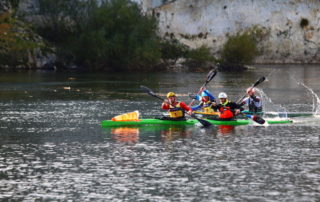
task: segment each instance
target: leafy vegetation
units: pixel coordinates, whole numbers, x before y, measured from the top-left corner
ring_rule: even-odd
[[[221,59],[223,63],[232,64],[240,64],[240,65],[252,63],[257,56],[261,54],[262,54],[262,49],[258,49],[258,43],[264,39],[270,33],[266,30],[255,26],[250,29],[249,29],[242,33],[237,33],[236,35],[232,36],[229,37],[227,42],[224,45],[221,56]]]
[[[1,64],[16,66],[19,65],[30,66],[30,59],[34,58],[36,54],[33,49],[40,48],[45,51],[51,51],[51,49],[44,49],[49,46],[56,47],[55,52],[57,56],[57,63],[58,67],[74,66],[85,67],[88,69],[104,69],[116,71],[153,70],[167,64],[175,64],[178,59],[182,58],[186,59],[184,65],[198,67],[214,60],[210,53],[210,49],[204,46],[196,49],[191,49],[174,38],[167,39],[165,38],[161,39],[157,34],[157,28],[158,24],[156,18],[143,14],[137,4],[129,0],[93,0],[89,1],[77,0],[38,0],[38,4],[37,13],[32,13],[37,17],[32,20],[33,31],[11,14],[0,15],[0,44],[1,48],[0,53]],[[48,44],[44,46],[42,39],[38,40],[34,39],[38,33]],[[12,0],[13,6],[17,7],[20,0]]]
[[[195,68],[196,67],[206,66],[206,63],[213,63],[216,61],[215,57],[213,57],[210,51],[210,50],[211,49],[204,45],[198,48],[190,50],[188,52],[186,55],[187,60],[186,64],[191,67]]]
[[[171,39],[163,40],[161,43],[161,48],[162,58],[165,60],[173,60],[175,63],[179,58],[183,57],[186,57],[187,54],[189,49],[187,46],[181,43],[176,39],[174,38],[175,39]]]
[[[40,0],[41,12],[44,16],[43,21],[44,26],[38,26],[39,32],[47,39],[53,43],[58,44],[60,57],[71,58],[79,65],[97,69],[106,68],[119,71],[124,70],[132,70],[146,68],[158,62],[161,56],[159,39],[156,34],[157,28],[157,23],[155,18],[143,15],[140,10],[137,4],[127,0],[121,0],[99,1],[89,1],[73,0],[69,1],[59,0]]]
[[[17,31],[24,25],[15,18],[13,17],[11,13],[7,12],[0,15],[0,65],[3,66],[5,65],[10,66],[16,66],[23,65],[28,63],[28,57],[31,51],[36,48],[41,46],[32,41],[33,36],[28,32]],[[24,30],[28,30],[28,28],[24,26]]]
[[[224,63],[237,64],[250,64],[254,59],[257,55],[257,46],[256,42],[252,36],[246,33],[242,34],[238,34],[234,36],[229,37],[228,41],[226,43],[223,48],[222,53],[222,59]]]

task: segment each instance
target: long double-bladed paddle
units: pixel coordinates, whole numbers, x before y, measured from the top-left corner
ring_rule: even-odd
[[[197,94],[200,94],[203,88],[204,87],[214,78],[217,73],[217,70],[216,69],[212,69],[207,75],[205,83],[202,85]],[[192,100],[188,106],[190,107],[193,103],[194,103],[195,99],[192,99]]]
[[[265,122],[266,121],[262,118],[258,116],[254,115],[247,115],[245,116],[260,124],[264,124]],[[263,76],[259,78],[249,89],[251,90],[255,87],[261,83],[265,80],[265,77]],[[242,98],[237,101],[238,104],[240,104],[247,95],[246,93]]]
[[[159,100],[166,101],[165,99],[157,95],[149,88],[145,86],[141,85],[140,87],[143,91],[152,96],[159,99]],[[205,120],[199,118],[194,115],[191,115],[191,117],[199,121],[204,127],[208,127],[212,125],[211,123]]]

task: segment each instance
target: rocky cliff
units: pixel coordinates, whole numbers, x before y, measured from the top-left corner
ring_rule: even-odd
[[[320,0],[261,0],[257,1],[251,0],[150,0],[136,0],[142,7],[145,12],[155,15],[159,20],[159,33],[163,36],[174,36],[184,43],[192,47],[198,47],[204,44],[212,48],[214,53],[218,55],[228,36],[244,31],[253,27],[259,27],[269,34],[259,44],[264,51],[263,55],[255,59],[257,63],[320,63]]]
[[[220,51],[230,35],[233,35],[257,27],[264,32],[265,36],[259,43],[259,48],[263,50],[263,54],[256,59],[255,63],[320,63],[320,0],[261,0],[257,1],[251,0],[133,0],[140,4],[144,12],[157,17],[159,21],[159,35],[164,36],[175,37],[188,46],[196,48],[204,44],[211,48],[214,55],[219,58]],[[17,6],[18,10],[17,12],[31,19],[33,11],[37,9],[37,0],[21,0]],[[4,0],[0,2],[0,13],[7,12],[13,9],[9,0]],[[38,64],[34,66],[42,66],[49,60],[47,55],[41,64],[35,60],[29,60],[29,64]],[[36,53],[32,55],[40,55]]]

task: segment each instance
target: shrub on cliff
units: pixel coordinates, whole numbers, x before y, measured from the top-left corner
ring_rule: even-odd
[[[234,64],[249,64],[253,62],[255,58],[258,54],[257,43],[253,36],[247,32],[242,34],[237,34],[233,36],[230,36],[227,41],[224,45],[221,56],[223,63]]]
[[[270,30],[264,27],[261,27],[257,25],[247,29],[241,33],[237,33],[237,34],[229,37],[222,50],[220,62],[221,62],[220,69],[231,70],[239,70],[244,69],[244,64],[250,64],[254,62],[255,58],[263,53],[263,47],[258,47],[259,43],[269,36]]]
[[[13,14],[8,12],[6,13],[0,14],[0,66],[6,66],[10,67],[23,66],[29,65],[30,67],[35,64],[28,64],[30,61],[31,52],[36,48],[43,46],[35,42],[34,37],[35,37],[30,29],[24,24],[11,15]]]
[[[161,56],[159,40],[156,34],[157,24],[155,18],[143,15],[140,10],[137,4],[127,0],[93,1],[69,0],[71,1],[59,0],[40,0],[42,7],[42,13],[50,19],[44,22],[44,26],[38,28],[47,39],[59,45],[61,56],[66,57],[67,55],[78,64],[95,69],[106,68],[114,70],[132,70],[144,68],[146,69],[150,66],[158,62]]]
[[[189,49],[187,46],[181,43],[176,39],[166,39],[161,42],[161,49],[162,59],[167,60],[173,60],[174,64],[179,58],[183,57],[186,57],[186,55]]]
[[[167,64],[168,65],[176,65],[176,61],[181,58],[185,59],[184,60],[183,65],[184,65],[192,69],[199,68],[204,68],[207,66],[209,66],[216,61],[216,60],[211,53],[210,49],[206,46],[202,46],[198,48],[192,49],[186,45],[185,45],[180,42],[175,38],[171,39],[166,39],[161,42],[161,48],[162,58]]]
[[[210,48],[209,48],[205,45],[195,49],[191,49],[187,52],[186,56],[186,60],[185,65],[189,66],[189,67],[194,69],[200,67],[205,68],[207,65],[208,67],[215,63],[216,61],[215,57],[211,54]]]

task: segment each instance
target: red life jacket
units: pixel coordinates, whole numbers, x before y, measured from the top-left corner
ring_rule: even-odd
[[[233,118],[234,116],[233,112],[231,111],[230,107],[222,107],[219,109],[220,113],[220,118],[226,119],[229,118]]]
[[[226,106],[229,102],[228,99],[225,104],[221,105],[223,106],[219,108],[220,114],[220,116],[218,117],[225,119],[233,118],[234,117],[234,113],[232,111],[230,107]]]

